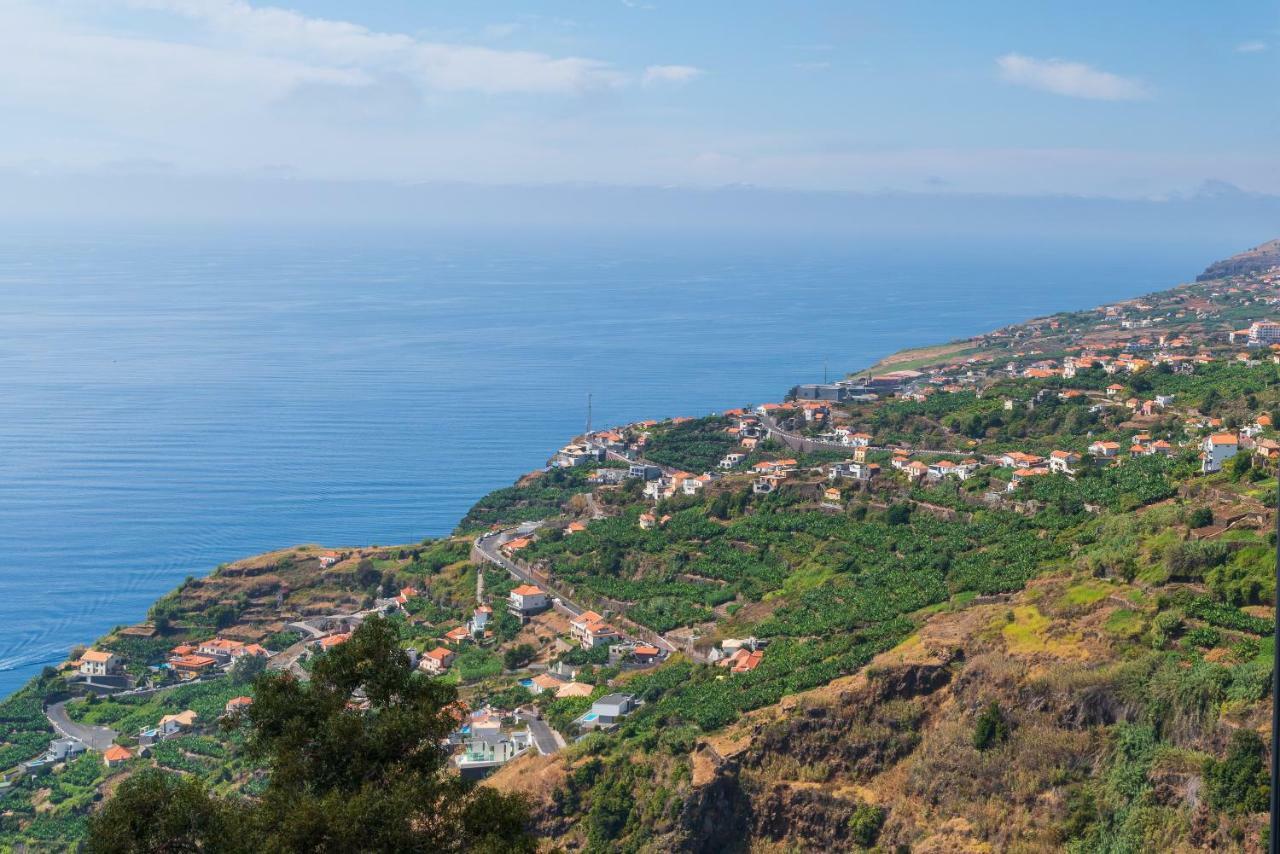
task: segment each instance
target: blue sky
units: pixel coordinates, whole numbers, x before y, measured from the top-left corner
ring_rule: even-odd
[[[699,187],[737,184],[808,189],[1077,194],[1151,198],[1193,190],[1206,180],[1223,180],[1253,191],[1280,192],[1276,64],[1280,37],[1273,3],[1250,0],[1222,4],[1135,2],[673,2],[634,0],[523,3],[426,0],[282,0],[277,4],[228,0],[0,0],[0,103],[7,127],[0,137],[0,171],[287,175],[301,178],[506,183],[570,182]]]

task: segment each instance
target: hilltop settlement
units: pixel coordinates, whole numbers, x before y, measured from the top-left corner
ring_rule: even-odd
[[[222,566],[158,600],[146,618],[84,646],[0,705],[0,848],[64,849],[83,836],[86,818],[118,781],[150,765],[197,777],[217,793],[255,797],[266,772],[247,757],[234,716],[254,703],[254,679],[266,669],[306,680],[315,663],[374,615],[392,622],[420,677],[458,686],[454,733],[439,744],[458,776],[531,798],[536,832],[549,848],[596,851],[850,850],[985,851],[1260,850],[1265,817],[1276,481],[1280,450],[1280,267],[1218,264],[1222,274],[1135,299],[1018,323],[971,339],[898,354],[838,382],[799,385],[780,397],[708,415],[624,424],[574,437],[540,469],[477,501],[451,537],[395,546],[288,548]]]

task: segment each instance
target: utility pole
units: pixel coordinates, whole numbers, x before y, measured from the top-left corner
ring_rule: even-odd
[[[587,400],[586,434],[590,434],[592,430],[592,394],[588,391]]]

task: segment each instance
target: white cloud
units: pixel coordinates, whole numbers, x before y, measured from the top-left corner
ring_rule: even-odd
[[[642,81],[646,86],[658,83],[685,83],[699,76],[703,73],[701,69],[693,66],[683,65],[651,65],[644,70]]]
[[[1118,101],[1139,100],[1150,96],[1146,87],[1141,81],[1096,69],[1086,64],[1057,59],[1044,60],[1013,53],[996,59],[1001,77],[1008,82],[1065,96],[1097,100]]]
[[[128,0],[132,8],[175,16],[191,21],[218,47],[259,56],[281,57],[341,68],[359,68],[373,74],[404,74],[426,89],[450,92],[474,91],[492,94],[517,93],[573,93],[625,84],[629,76],[606,62],[578,57],[555,57],[532,51],[504,50],[468,45],[425,41],[406,34],[378,32],[351,22],[309,17],[291,10],[267,6],[253,6],[243,0]]]
[[[1255,40],[1242,43],[1236,46],[1235,51],[1241,53],[1254,53],[1266,51],[1269,46],[1264,42]]]

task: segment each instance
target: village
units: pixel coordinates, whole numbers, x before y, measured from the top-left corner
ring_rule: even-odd
[[[914,358],[911,353],[839,382],[795,386],[783,400],[732,408],[704,417],[644,421],[582,433],[509,490],[511,504],[464,521],[458,536],[411,546],[337,550],[305,546],[232,564],[205,581],[191,581],[145,623],[118,629],[106,643],[82,650],[47,676],[27,723],[30,752],[0,776],[0,797],[94,761],[93,786],[145,763],[211,772],[226,753],[231,725],[253,704],[252,680],[265,669],[305,680],[316,658],[346,642],[363,621],[375,616],[396,622],[409,666],[459,687],[455,730],[442,745],[456,774],[478,781],[527,756],[550,756],[586,738],[609,738],[656,695],[633,687],[674,661],[709,667],[727,687],[795,654],[794,638],[755,630],[774,606],[697,555],[660,570],[661,583],[643,577],[656,569],[635,557],[628,576],[601,564],[610,542],[630,542],[638,555],[677,549],[695,507],[722,521],[773,506],[860,521],[869,510],[893,518],[917,512],[956,522],[990,510],[1032,517],[1066,498],[1056,484],[1074,484],[1088,514],[1108,509],[1095,483],[1113,488],[1125,471],[1179,471],[1201,479],[1259,479],[1280,461],[1273,410],[1250,403],[1280,365],[1279,274],[1273,271],[1180,288],[1137,300],[1013,326]],[[1210,540],[1259,515],[1255,503],[1235,495],[1194,526],[1192,537]],[[559,483],[556,505],[533,512],[526,494]],[[236,783],[251,788],[257,771],[245,766]],[[751,550],[740,546],[725,558],[736,561]],[[241,603],[224,621],[228,599]]]

